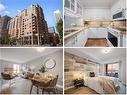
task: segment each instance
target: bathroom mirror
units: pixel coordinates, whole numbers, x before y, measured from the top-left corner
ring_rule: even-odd
[[[45,67],[48,69],[53,69],[55,67],[56,63],[57,62],[53,59],[47,59],[44,63]]]

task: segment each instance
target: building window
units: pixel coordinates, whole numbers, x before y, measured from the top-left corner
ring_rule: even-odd
[[[19,73],[20,71],[20,66],[16,64],[13,64],[13,73]]]
[[[97,63],[96,66],[96,72],[99,76],[100,72],[100,64]]]
[[[114,63],[112,64],[106,64],[106,75],[113,77],[118,77],[119,73],[119,63]]]

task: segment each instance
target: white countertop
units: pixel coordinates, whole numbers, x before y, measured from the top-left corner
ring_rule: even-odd
[[[75,28],[71,28],[64,30],[67,31],[72,30],[76,30],[76,31],[69,34],[65,36],[64,35],[64,40],[65,40],[74,35],[75,34],[76,34],[86,28],[84,27],[73,27]]]

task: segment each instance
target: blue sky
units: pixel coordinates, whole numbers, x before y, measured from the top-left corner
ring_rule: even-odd
[[[62,14],[63,10],[63,0],[0,0],[0,15],[2,15],[2,16],[6,14],[12,17],[15,17],[18,13],[18,11],[20,11],[24,9],[25,8],[26,8],[32,4],[36,4],[37,3],[42,7],[46,21],[47,21],[49,27],[54,26],[56,25],[56,21],[54,15],[54,11],[59,10],[60,10]]]

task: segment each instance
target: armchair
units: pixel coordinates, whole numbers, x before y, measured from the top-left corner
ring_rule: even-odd
[[[9,86],[10,87],[13,83],[10,81],[13,79],[17,76],[15,75],[14,75],[7,73],[3,73],[2,71],[1,76],[3,80],[7,80],[11,82],[8,83],[10,83]]]

